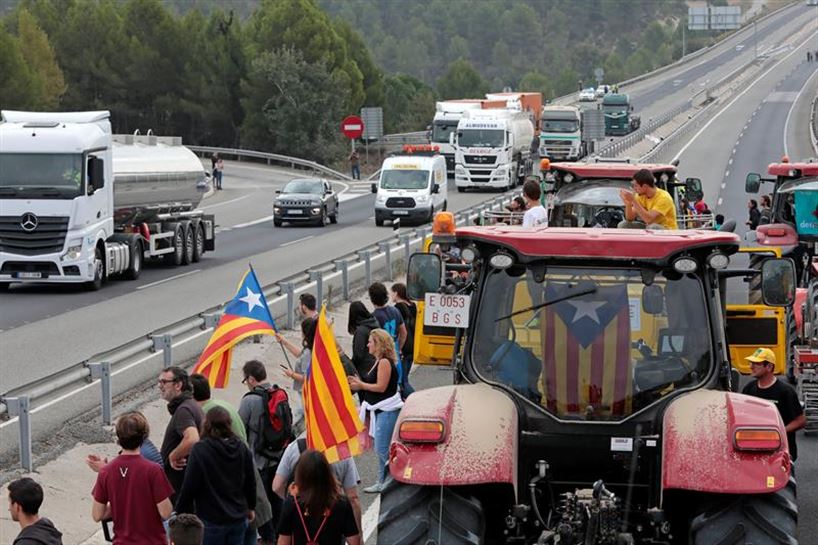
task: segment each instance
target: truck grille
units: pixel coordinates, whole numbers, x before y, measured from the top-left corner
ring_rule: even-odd
[[[464,158],[465,163],[469,164],[484,165],[493,165],[496,161],[496,156],[486,155],[465,155]]]
[[[545,146],[550,149],[551,147],[558,148],[569,148],[573,145],[571,140],[549,140],[545,142]]]
[[[471,181],[477,183],[488,183],[491,178],[492,170],[476,169],[468,169],[468,171]]]
[[[60,275],[59,269],[55,263],[51,262],[26,262],[6,261],[0,270],[0,274],[6,274],[10,275],[15,273],[26,272],[39,272],[45,276]]]
[[[0,216],[0,251],[23,255],[37,255],[58,252],[63,249],[68,228],[69,217],[36,217],[36,227],[29,231],[23,230],[23,216]]]
[[[415,208],[415,202],[413,198],[394,197],[387,199],[386,204],[387,208]]]

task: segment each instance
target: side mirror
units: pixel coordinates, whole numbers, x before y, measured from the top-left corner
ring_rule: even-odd
[[[679,167],[677,166],[681,163],[680,162],[679,158],[676,158],[672,160],[670,164],[675,167]]]
[[[373,193],[377,193],[377,185],[376,183],[372,183],[371,186],[371,192]]]
[[[761,176],[756,173],[750,173],[746,176],[745,185],[745,189],[746,193],[756,194],[759,191],[761,182]]]
[[[762,264],[761,277],[762,297],[765,305],[771,306],[784,307],[791,305],[795,299],[795,289],[796,279],[794,262],[790,259],[786,258],[773,258],[765,260]]]
[[[653,315],[657,315],[662,313],[664,309],[665,296],[661,286],[654,284],[643,286],[641,300],[642,306],[642,310],[648,314]]]
[[[411,300],[420,300],[424,299],[426,293],[437,293],[441,287],[442,269],[441,257],[436,254],[430,253],[416,253],[410,256],[407,274],[407,294]]]
[[[702,184],[700,178],[686,178],[685,183],[685,188],[686,196],[691,199],[696,200],[703,196]]]
[[[325,192],[326,195],[331,195],[333,192],[333,190],[331,189],[327,189]]]
[[[100,157],[89,157],[87,166],[88,172],[88,178],[92,191],[88,191],[90,195],[94,190],[95,191],[103,188],[105,184],[104,179],[105,179],[104,172],[104,161]]]
[[[432,193],[435,194],[439,193],[440,187],[441,186],[437,183],[434,183],[432,187]]]
[[[276,194],[280,194],[283,192],[280,190],[276,190],[275,192]]]

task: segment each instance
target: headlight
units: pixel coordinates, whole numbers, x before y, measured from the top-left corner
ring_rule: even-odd
[[[715,252],[707,258],[708,265],[712,268],[718,270],[727,268],[730,262],[729,256],[719,252]]]
[[[513,257],[507,253],[499,252],[490,257],[489,262],[492,267],[496,269],[506,269],[513,265],[514,261]]]
[[[563,177],[563,181],[566,183],[570,183],[573,181],[574,177],[572,174],[568,173],[566,173]]]
[[[455,167],[455,171],[456,173],[465,175],[466,172],[464,167],[462,165],[458,164]]]
[[[311,209],[311,210],[313,214],[318,214],[320,213],[322,209],[319,207],[315,207]]]
[[[676,271],[680,273],[692,273],[697,270],[698,264],[696,260],[690,257],[680,257],[673,262],[673,266]]]
[[[420,195],[415,198],[416,203],[420,204],[424,204],[428,202],[430,199],[430,195],[422,194],[424,195]]]
[[[274,213],[280,213],[281,211],[281,207],[279,206],[275,206],[273,207]]]
[[[376,197],[376,203],[380,204],[384,204],[386,202],[387,198],[385,194],[378,194]]]
[[[71,261],[79,259],[81,256],[82,250],[82,246],[81,242],[78,244],[69,246],[66,251],[61,257],[61,261]]]

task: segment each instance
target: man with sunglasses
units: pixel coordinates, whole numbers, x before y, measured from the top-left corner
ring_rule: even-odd
[[[187,458],[193,446],[199,439],[199,433],[204,420],[203,412],[192,396],[192,390],[187,372],[181,368],[173,366],[166,369],[159,374],[158,387],[162,398],[168,403],[167,408],[171,415],[171,419],[165,431],[164,437],[160,451],[165,472],[174,490],[178,493],[182,485]],[[172,499],[175,503],[176,493]]]
[[[745,358],[751,364],[751,374],[756,380],[746,385],[742,391],[744,394],[768,400],[775,404],[780,414],[786,430],[790,454],[793,461],[797,460],[796,431],[804,427],[806,419],[802,408],[795,391],[790,385],[777,379],[774,373],[776,358],[774,352],[767,348],[757,348],[751,356]]]

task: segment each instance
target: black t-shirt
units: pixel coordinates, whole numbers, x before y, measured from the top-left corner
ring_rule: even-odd
[[[775,404],[785,425],[787,425],[802,414],[803,410],[794,389],[789,385],[777,379],[769,388],[760,388],[757,381],[753,381],[745,386],[742,393],[771,401]],[[790,453],[793,460],[797,459],[797,450],[795,432],[787,432]]]
[[[347,498],[341,497],[333,507],[317,539],[318,545],[338,545],[343,542],[344,538],[358,535],[359,532],[352,508]],[[303,525],[292,496],[288,496],[284,502],[278,530],[279,535],[292,536],[292,545],[307,545],[307,540]],[[304,505],[300,506],[310,537],[314,539],[323,521],[323,516],[315,516],[304,514]]]
[[[181,488],[184,475],[184,470],[177,471],[170,466],[169,455],[182,441],[186,429],[192,427],[201,430],[204,418],[201,408],[192,397],[182,400],[174,410],[165,432],[161,448],[161,454],[165,472],[174,489],[178,493]]]
[[[405,357],[413,357],[413,348],[414,332],[416,320],[417,308],[414,303],[408,303],[400,302],[395,304],[403,319],[407,330],[407,337],[402,350],[402,355]]]

